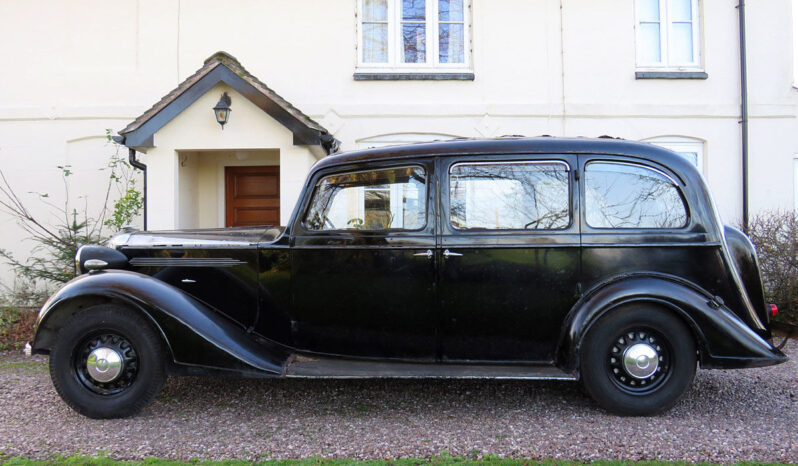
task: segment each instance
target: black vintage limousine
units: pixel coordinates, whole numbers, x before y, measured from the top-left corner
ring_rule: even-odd
[[[365,150],[330,156],[315,164],[288,225],[206,230],[122,233],[106,247],[83,246],[75,257],[82,274],[53,295],[40,312],[31,352],[50,355],[50,371],[55,388],[70,407],[87,416],[99,418],[131,415],[152,400],[168,375],[221,374],[261,377],[337,377],[565,379],[580,380],[599,405],[621,415],[651,415],[671,407],[692,384],[697,364],[704,368],[747,368],[782,363],[787,357],[769,343],[771,307],[765,303],[756,253],[749,239],[736,229],[722,225],[701,174],[681,155],[651,145],[611,139],[562,139],[542,137],[438,142]]]

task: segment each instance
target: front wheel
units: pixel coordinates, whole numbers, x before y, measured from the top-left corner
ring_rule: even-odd
[[[605,409],[616,414],[637,416],[658,414],[672,407],[692,384],[696,367],[696,351],[693,336],[685,324],[670,312],[659,307],[647,305],[629,305],[614,310],[602,317],[591,328],[583,341],[580,352],[580,370],[583,383],[590,395]]]
[[[151,401],[161,389],[166,375],[162,341],[150,323],[141,315],[125,307],[107,304],[90,307],[72,317],[60,330],[50,355],[50,373],[55,389],[66,403],[76,411],[90,418],[112,418],[129,416],[137,412]]]

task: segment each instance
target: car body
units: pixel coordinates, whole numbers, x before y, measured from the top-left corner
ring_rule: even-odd
[[[32,348],[35,353],[51,353],[51,372],[62,396],[75,409],[94,418],[127,415],[146,403],[147,392],[128,396],[144,375],[124,375],[130,366],[139,371],[143,353],[157,352],[154,385],[166,374],[229,374],[260,377],[472,377],[582,380],[599,404],[620,414],[651,414],[670,407],[690,385],[697,361],[702,368],[743,368],[778,364],[787,358],[770,344],[770,309],[765,302],[755,249],[744,234],[721,223],[703,178],[693,165],[676,153],[647,144],[611,139],[541,137],[446,141],[372,149],[328,156],[313,166],[288,226],[122,233],[107,247],[83,246],[76,259],[83,274],[60,289],[41,309]],[[129,333],[146,326],[149,340],[134,344]],[[136,355],[125,360],[126,345],[135,347]]]

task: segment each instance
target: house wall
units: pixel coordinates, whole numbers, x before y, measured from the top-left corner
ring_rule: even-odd
[[[461,136],[497,136],[505,134],[572,136],[612,135],[637,140],[666,135],[688,136],[705,141],[705,173],[725,221],[738,222],[741,209],[739,108],[740,104],[737,0],[701,0],[702,59],[708,80],[635,80],[634,0],[472,0],[473,81],[355,81],[356,48],[356,0],[233,1],[186,0],[0,0],[0,41],[5,65],[0,68],[0,167],[21,193],[47,190],[60,203],[58,164],[71,163],[77,171],[72,193],[86,194],[89,203],[100,204],[104,196],[99,169],[115,149],[104,138],[106,129],[118,131],[202,65],[203,60],[219,49],[231,53],[254,75],[335,134],[345,150],[357,148],[358,140],[393,133],[437,133]],[[794,83],[791,0],[747,0],[751,127],[750,209],[794,208],[793,154],[798,153],[798,92]],[[222,92],[216,88],[156,135],[156,148],[141,158],[150,166],[151,228],[205,224],[180,210],[177,201],[181,190],[190,197],[193,187],[179,184],[178,151],[281,148],[279,164],[286,170],[281,182],[282,218],[286,221],[314,156],[287,141],[291,133],[234,94],[230,123],[221,131],[209,111]],[[26,234],[6,215],[0,213],[1,246],[24,256],[32,245],[22,241]],[[51,215],[32,195],[23,194],[35,212]],[[11,273],[0,266],[0,282],[9,284]]]

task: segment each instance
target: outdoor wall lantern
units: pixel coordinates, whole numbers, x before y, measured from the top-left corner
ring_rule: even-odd
[[[219,101],[213,109],[217,121],[223,129],[228,120],[231,109],[230,110],[231,99],[225,91]]]

